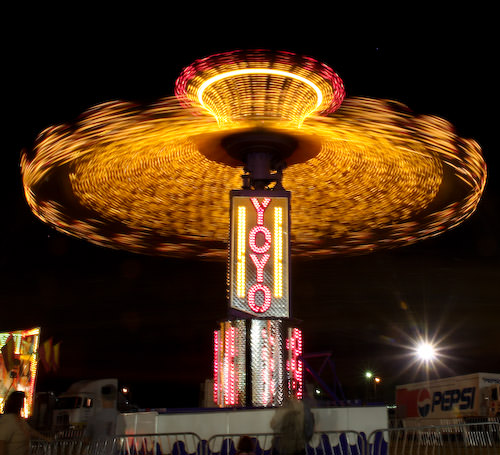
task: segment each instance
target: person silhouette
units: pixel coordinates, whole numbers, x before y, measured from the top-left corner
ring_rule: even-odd
[[[42,439],[50,442],[50,440],[31,427],[21,415],[21,411],[24,407],[25,395],[23,391],[15,391],[10,394],[5,403],[3,415],[0,416],[0,455],[30,455],[30,442],[32,438]]]

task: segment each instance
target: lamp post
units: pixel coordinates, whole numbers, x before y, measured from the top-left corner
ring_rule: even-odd
[[[372,372],[368,370],[366,372],[365,370],[364,376],[366,381],[365,384],[365,402],[368,402],[369,398],[369,385],[373,377],[373,372]]]
[[[364,372],[364,376],[366,381],[365,384],[366,387],[365,396],[366,401],[368,401],[369,397],[370,384],[373,384],[373,399],[377,399],[377,386],[381,383],[381,379],[379,376],[375,376],[375,375],[372,371],[368,370]]]
[[[373,379],[374,394],[374,398],[376,401],[377,397],[377,385],[380,384],[381,380],[381,378],[377,376],[376,375]]]

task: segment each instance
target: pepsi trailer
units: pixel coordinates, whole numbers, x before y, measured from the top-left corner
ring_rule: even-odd
[[[396,386],[396,402],[398,423],[402,423],[406,427],[413,427],[422,425],[450,423],[450,420],[462,420],[482,418],[486,420],[496,417],[500,417],[500,374],[488,373],[476,373],[466,375],[443,378]]]

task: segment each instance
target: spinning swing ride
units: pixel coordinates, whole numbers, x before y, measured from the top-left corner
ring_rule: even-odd
[[[405,245],[440,234],[462,222],[474,212],[484,189],[487,169],[477,142],[459,137],[450,122],[434,116],[414,115],[405,105],[389,100],[345,97],[344,83],[330,67],[313,59],[287,52],[243,50],[208,56],[185,68],[175,83],[175,95],[145,106],[122,101],[103,103],[82,114],[75,123],[50,127],[41,133],[31,149],[22,153],[21,166],[26,200],[35,215],[58,230],[103,246],[145,254],[227,261],[229,245],[229,316],[214,333],[214,401],[220,406],[279,406],[287,396],[302,397],[302,331],[292,323],[289,293],[290,255],[306,258],[365,253],[379,249]],[[226,227],[230,213],[230,234]]]

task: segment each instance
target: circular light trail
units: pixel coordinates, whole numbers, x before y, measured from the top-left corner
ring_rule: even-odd
[[[344,96],[342,81],[330,68],[314,60],[292,54],[263,51],[237,51],[201,59],[183,71],[176,84],[176,97],[163,98],[148,107],[120,101],[105,103],[85,112],[75,124],[51,127],[42,132],[31,149],[22,154],[21,165],[25,196],[34,214],[60,231],[105,246],[149,254],[226,260],[230,190],[241,187],[242,164],[230,160],[219,144],[229,134],[261,128],[292,136],[300,145],[287,160],[288,167],[283,174],[283,186],[292,192],[291,252],[298,257],[321,257],[334,254],[359,254],[382,248],[401,246],[437,235],[461,222],[474,212],[484,188],[487,169],[476,141],[460,138],[448,121],[432,116],[414,115],[406,106],[392,101],[362,98],[348,98],[340,105]],[[316,111],[323,115],[307,115],[318,106],[318,94],[298,77],[311,81],[321,91],[323,99]],[[203,85],[202,97],[211,114],[199,104],[198,92]],[[221,76],[237,70],[246,70],[231,77]]]
[[[345,95],[343,83],[339,76],[329,67],[313,59],[286,52],[275,52],[263,50],[237,51],[214,55],[198,60],[183,70],[176,83],[175,94],[186,107],[200,107],[216,117],[219,125],[223,127],[243,121],[253,121],[255,125],[260,121],[274,120],[283,123],[289,122],[293,127],[299,127],[308,116],[315,112],[324,114],[333,113],[341,104]]]
[[[210,85],[223,79],[235,76],[265,74],[287,77],[298,80],[312,88],[315,92],[317,97],[317,101],[312,112],[320,107],[323,101],[323,94],[318,86],[306,78],[290,72],[275,69],[263,68],[248,68],[246,69],[236,70],[216,75],[204,82],[199,88],[197,92],[198,102],[204,107],[206,107],[203,98],[203,93]],[[306,116],[311,114],[307,112]]]

